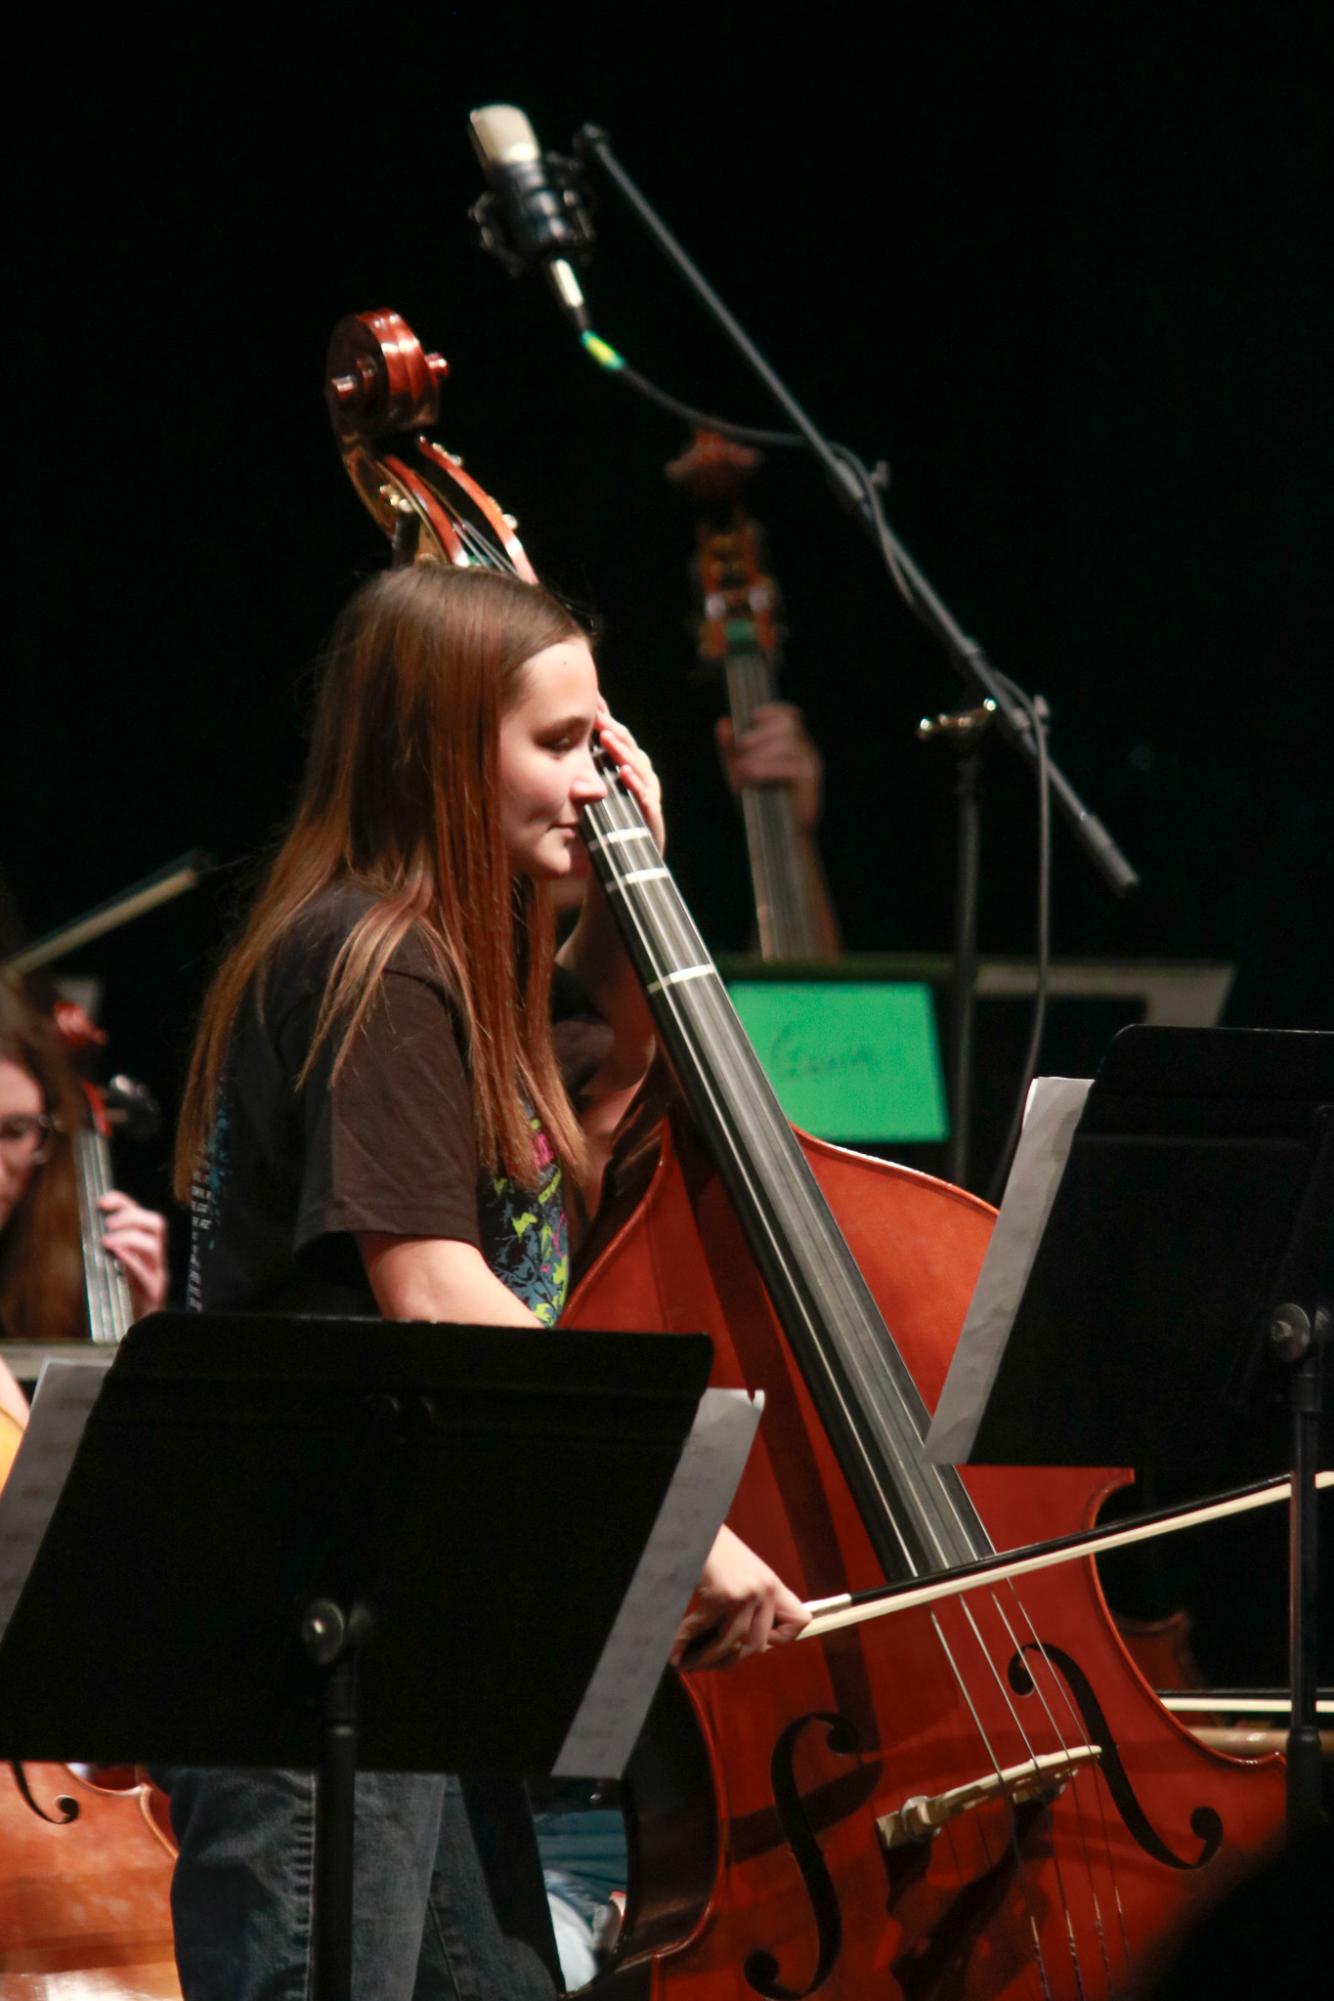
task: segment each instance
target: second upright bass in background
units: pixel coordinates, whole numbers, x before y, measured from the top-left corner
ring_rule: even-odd
[[[742,505],[743,487],[760,462],[759,454],[714,432],[697,431],[690,447],[668,466],[668,477],[690,495],[699,509],[692,575],[698,596],[698,650],[702,665],[722,677],[728,709],[719,726],[720,747],[742,806],[759,950],[765,960],[825,960],[838,955],[839,931],[817,843],[822,771],[820,757],[797,710],[779,700],[782,627],[780,599],[775,579],[766,571],[763,531]]]

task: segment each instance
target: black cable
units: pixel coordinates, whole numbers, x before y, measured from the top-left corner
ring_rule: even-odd
[[[780,448],[809,449],[809,441],[798,432],[784,432],[742,425],[692,406],[664,391],[625,361],[623,357],[599,336],[587,331],[581,337],[581,343],[606,374],[624,379],[627,385],[650,401],[695,428],[716,431],[744,443]],[[920,610],[895,555],[892,538],[879,495],[888,478],[883,463],[873,470],[848,446],[827,440],[829,451],[854,474],[862,490],[863,502],[875,523],[882,556],[907,605],[920,617]]]
[[[712,430],[746,443],[773,448],[805,448],[807,442],[799,433],[778,431],[739,424],[715,414],[699,410],[659,388],[596,337],[584,336],[584,345],[609,375],[623,380],[644,397],[696,429]],[[605,349],[615,360],[604,360],[597,349]]]

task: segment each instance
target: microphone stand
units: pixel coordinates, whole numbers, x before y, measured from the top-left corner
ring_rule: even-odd
[[[822,468],[836,498],[878,548],[920,622],[943,648],[974,700],[984,701],[1001,738],[1024,757],[1036,778],[1041,757],[1029,714],[1008,680],[995,671],[978,642],[965,633],[868,496],[858,478],[830,444],[687,254],[614,154],[608,134],[596,125],[583,125],[575,139],[578,156],[595,159],[647,231],[803,438]],[[1086,858],[1114,894],[1122,897],[1138,886],[1139,878],[1103,824],[1086,807],[1049,753],[1045,759],[1048,786]],[[966,1092],[971,1080],[971,998],[962,1006],[957,991],[952,1011],[950,1073],[956,1089]],[[976,969],[976,895],[965,898],[956,914],[955,968]],[[966,1100],[952,1105],[953,1124],[966,1135],[971,1107]]]
[[[956,862],[949,1021],[948,1084],[951,1124],[944,1176],[956,1186],[967,1187],[969,1171],[976,986],[978,959],[978,916],[980,889],[982,756],[992,712],[984,704],[921,720],[916,728],[919,741],[941,743],[953,751],[956,837]]]

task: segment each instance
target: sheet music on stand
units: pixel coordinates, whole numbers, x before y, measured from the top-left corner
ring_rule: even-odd
[[[551,1771],[554,1778],[623,1773],[659,1682],[680,1616],[691,1596],[720,1523],[726,1516],[763,1412],[763,1392],[706,1389],[674,1476],[577,1714]],[[663,1613],[670,1605],[679,1608],[675,1617]]]
[[[930,1455],[956,1463],[1131,1466],[1198,1478],[1201,1494],[1244,1441],[1264,1442],[1279,1472],[1286,1457],[1289,1375],[1269,1331],[1275,1314],[1292,1302],[1309,1321],[1334,1292],[1334,1195],[1327,1191],[1334,1129],[1334,1035],[1307,1031],[1134,1027],[1113,1039],[1091,1084],[1051,1078],[1035,1084],[1020,1151],[930,1436]]]
[[[1070,1153],[1071,1144],[1093,1080],[1039,1076],[1030,1087],[1020,1139],[987,1252],[925,1444],[924,1455],[930,1463],[954,1465],[968,1461]]]
[[[46,1360],[39,1378],[24,1436],[0,1495],[0,1641],[4,1635],[34,1561],[112,1357],[109,1351],[103,1360]]]

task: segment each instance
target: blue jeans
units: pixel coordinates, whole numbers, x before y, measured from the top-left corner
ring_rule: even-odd
[[[430,1775],[358,1773],[357,1782],[352,1992],[359,2001],[549,2001],[554,1984],[536,1951],[500,1930],[458,1781]],[[315,1781],[310,1772],[177,1770],[153,1774],[169,1792],[180,1853],[171,1890],[178,1967],[185,2001],[309,2001],[312,1960],[312,1893]]]

